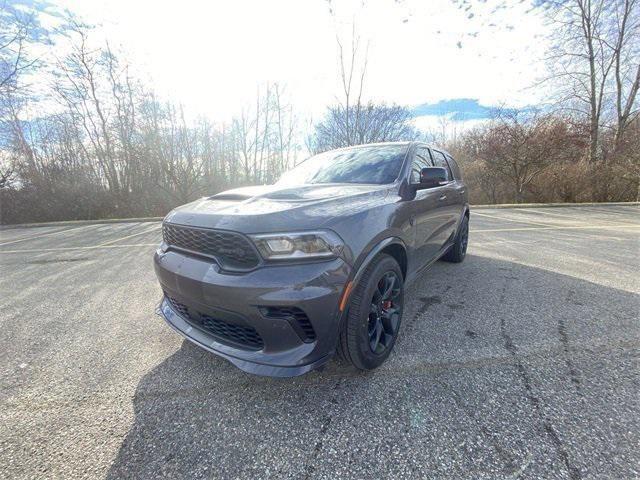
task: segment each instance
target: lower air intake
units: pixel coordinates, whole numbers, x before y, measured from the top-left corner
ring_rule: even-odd
[[[192,325],[212,335],[224,343],[230,343],[243,348],[254,350],[261,350],[264,346],[263,340],[255,329],[251,327],[233,324],[195,311],[184,304],[169,296],[165,295],[173,310]]]
[[[268,318],[275,318],[287,320],[305,343],[313,342],[316,338],[316,335],[313,327],[308,317],[304,311],[297,307],[289,307],[270,306],[266,307],[261,307],[260,310],[263,315]]]

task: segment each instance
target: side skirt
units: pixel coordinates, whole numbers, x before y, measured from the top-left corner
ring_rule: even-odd
[[[406,278],[405,282],[405,286],[409,286],[414,283],[417,279],[423,275],[428,268],[439,260],[443,256],[447,253],[450,248],[454,245],[455,241],[450,241],[443,247],[433,259],[411,275]]]

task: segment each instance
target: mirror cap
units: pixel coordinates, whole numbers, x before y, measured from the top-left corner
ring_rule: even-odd
[[[436,187],[448,182],[448,173],[446,168],[440,167],[426,167],[422,169],[420,175],[420,186],[423,188],[429,188]]]

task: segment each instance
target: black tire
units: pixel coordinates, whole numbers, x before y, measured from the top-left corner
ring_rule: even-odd
[[[442,258],[445,261],[455,263],[459,263],[463,261],[466,255],[469,235],[469,220],[467,216],[465,216],[462,221],[454,244]]]
[[[396,260],[389,255],[381,254],[374,259],[366,269],[361,279],[352,291],[347,314],[339,339],[338,352],[343,360],[361,370],[370,370],[378,367],[386,360],[394,346],[399,330],[402,318],[404,287],[402,272]]]

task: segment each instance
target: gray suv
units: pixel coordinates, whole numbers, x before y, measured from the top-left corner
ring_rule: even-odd
[[[438,258],[457,263],[465,258],[468,239],[469,210],[466,189],[457,164],[446,151],[414,142],[364,145],[326,152],[305,160],[287,173],[274,185],[239,188],[198,200],[171,211],[163,221],[163,241],[155,255],[155,270],[164,294],[158,311],[176,331],[194,343],[226,359],[244,371],[268,376],[296,376],[325,364],[337,352],[347,362],[360,369],[374,369],[384,362],[393,348],[401,325],[405,287]]]

